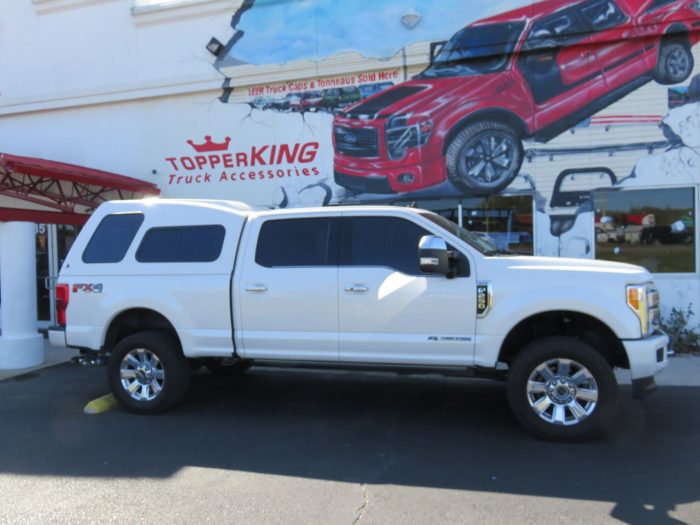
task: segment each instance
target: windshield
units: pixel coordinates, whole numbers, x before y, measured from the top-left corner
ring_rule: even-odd
[[[465,28],[458,32],[445,44],[429,67],[415,78],[429,78],[474,75],[496,72],[505,68],[524,27],[524,23],[516,22],[493,24]]]
[[[498,249],[495,245],[488,241],[461,227],[455,223],[435,213],[421,210],[420,215],[459,238],[483,254],[488,255],[505,254],[510,252]]]

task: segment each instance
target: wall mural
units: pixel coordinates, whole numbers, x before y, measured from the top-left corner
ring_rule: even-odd
[[[225,185],[235,180],[238,190],[227,190],[227,196],[270,207],[471,198],[495,196],[534,195],[536,254],[592,258],[596,243],[609,242],[611,259],[635,244],[694,244],[695,193],[667,218],[661,201],[612,197],[621,190],[674,186],[693,186],[700,181],[700,82],[694,56],[700,36],[700,6],[693,0],[616,0],[471,2],[468,10],[463,0],[416,0],[409,9],[403,1],[385,0],[369,8],[361,1],[308,0],[292,2],[246,0],[232,20],[233,33],[214,65],[226,78],[221,99],[228,111],[228,124],[209,127],[206,135],[182,137],[191,151],[164,158],[170,174],[163,191],[176,196],[182,184]],[[282,71],[300,69],[310,72],[303,80],[239,87],[238,76],[274,66]],[[314,74],[320,65],[344,56],[371,64],[366,73]],[[419,69],[405,58],[418,47],[426,51]],[[689,267],[659,267],[656,271],[695,271],[694,248]]]

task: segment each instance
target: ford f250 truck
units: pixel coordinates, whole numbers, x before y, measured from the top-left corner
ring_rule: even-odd
[[[284,210],[255,210],[234,201],[156,200],[107,202],[97,209],[78,236],[62,266],[56,292],[58,325],[48,332],[52,343],[80,349],[84,355],[105,358],[112,392],[124,408],[137,413],[160,413],[185,397],[192,369],[203,364],[216,373],[239,374],[253,364],[460,374],[505,379],[508,400],[517,419],[532,433],[548,439],[581,440],[596,436],[613,418],[619,396],[614,367],[631,368],[634,394],[640,395],[654,389],[654,375],[667,365],[667,336],[658,331],[659,297],[650,274],[642,267],[610,262],[509,255],[437,214],[417,209],[394,207],[337,207]]]

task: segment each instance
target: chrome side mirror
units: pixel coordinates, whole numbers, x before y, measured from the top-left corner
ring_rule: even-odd
[[[419,243],[419,266],[421,271],[425,273],[447,275],[451,273],[450,260],[447,244],[441,237],[430,235],[422,236]]]

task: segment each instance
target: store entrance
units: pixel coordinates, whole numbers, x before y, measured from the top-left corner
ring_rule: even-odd
[[[55,323],[55,286],[61,266],[79,230],[79,226],[69,225],[37,224],[36,229],[36,258],[37,280],[37,315],[39,328],[47,328]]]

